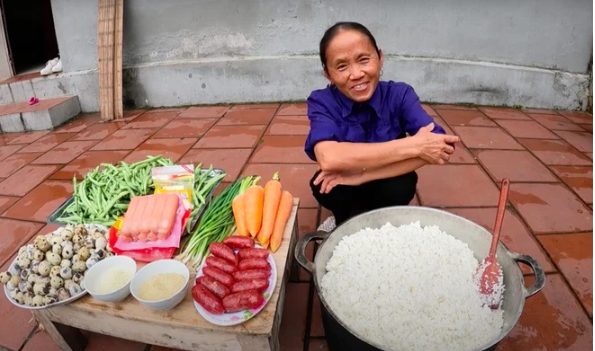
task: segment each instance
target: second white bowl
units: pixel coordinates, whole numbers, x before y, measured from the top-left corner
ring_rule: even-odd
[[[137,269],[136,263],[132,258],[125,256],[114,256],[106,258],[92,266],[90,270],[86,273],[84,283],[85,288],[91,296],[101,301],[108,302],[118,302],[124,300],[130,293],[130,284]],[[101,284],[102,275],[114,268],[118,268],[123,269],[130,273],[130,278],[126,283],[126,284],[115,291],[107,294],[101,294],[98,292]]]
[[[164,259],[153,262],[146,265],[137,272],[131,282],[130,287],[131,294],[142,304],[150,308],[158,310],[168,310],[173,308],[181,302],[186,295],[186,293],[190,276],[190,273],[186,265],[177,260],[169,259]],[[172,296],[166,299],[151,301],[144,300],[139,297],[139,292],[141,287],[148,278],[161,273],[176,273],[181,275],[185,278],[185,282],[182,288]]]

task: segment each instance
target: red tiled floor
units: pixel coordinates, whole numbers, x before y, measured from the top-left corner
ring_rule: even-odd
[[[147,114],[155,114],[170,113],[174,113],[178,116],[181,112],[182,113],[188,109],[187,107],[170,107],[168,108],[164,107],[162,108],[158,108],[150,109],[145,112]]]
[[[4,265],[18,250],[23,245],[37,232],[43,227],[43,224],[37,223],[27,222],[4,218],[0,218],[0,225],[3,231],[0,235],[0,265]]]
[[[467,111],[463,110],[439,110],[439,114],[449,125],[453,126],[457,125],[468,126],[497,126],[493,121],[488,118],[482,113],[476,110]]]
[[[325,340],[323,339],[310,339],[310,341],[308,351],[324,351],[328,350],[328,346]]]
[[[35,141],[49,133],[49,131],[34,131],[36,132],[31,132],[23,133],[17,137],[11,140],[7,143],[8,145],[19,144],[29,144]]]
[[[455,152],[451,156],[449,163],[454,164],[475,164],[476,162],[474,157],[469,151],[462,143],[458,143],[455,147]],[[446,132],[447,134],[451,135],[455,135],[455,134],[441,117],[433,117],[435,123],[442,127]]]
[[[156,132],[156,129],[133,129],[131,130],[120,130],[115,132],[103,140],[92,148],[93,151],[110,150],[134,149]]]
[[[146,345],[138,342],[122,339],[100,334],[95,333],[91,333],[88,339],[88,344],[85,351],[143,351],[146,347]]]
[[[86,129],[78,134],[70,140],[72,141],[93,140],[101,140],[119,129],[125,125],[123,122],[112,122],[108,123],[98,123],[91,126]]]
[[[22,351],[37,351],[41,350],[46,351],[59,351],[61,350],[54,342],[46,331],[40,331],[36,332],[32,338],[28,341]]]
[[[559,115],[537,114],[529,114],[529,116],[547,128],[551,130],[561,130],[578,131],[582,131],[581,127],[573,123],[569,120]]]
[[[571,232],[578,231],[588,231],[593,229],[593,215],[591,210],[583,205],[576,196],[560,184],[542,184],[518,183],[516,184],[511,184],[509,196],[510,201],[532,229],[535,234]]]
[[[593,133],[593,125],[585,124],[581,124],[580,126],[584,129],[592,133]]]
[[[176,118],[217,118],[221,117],[229,110],[230,106],[194,106],[196,107],[191,107],[179,114]]]
[[[559,111],[560,114],[571,120],[576,123],[587,124],[593,124],[593,115],[585,112],[573,111]]]
[[[497,120],[497,123],[511,134],[514,138],[525,138],[548,139],[559,139],[559,137],[554,134],[544,127],[538,123],[534,121],[508,120]]]
[[[48,216],[68,198],[72,195],[72,182],[68,181],[46,180],[22,198],[1,215],[5,217],[20,219],[28,221],[45,222]]]
[[[0,196],[0,213],[4,212],[5,211],[20,199],[19,197],[14,197]]]
[[[299,208],[298,213],[299,237],[301,237],[307,233],[315,231],[317,227],[317,221],[318,209],[314,208],[311,209]],[[300,265],[299,272],[300,280],[307,281],[309,280],[310,276]],[[311,242],[306,249],[306,256],[311,260],[313,260],[313,251],[314,244],[315,243]]]
[[[564,183],[573,189],[573,191],[587,203],[593,203],[593,167],[565,166],[552,166],[551,169],[561,178]]]
[[[574,290],[589,313],[593,314],[593,244],[593,232],[586,234],[541,235],[538,238],[569,282]]]
[[[309,284],[301,283],[287,283],[283,316],[279,332],[280,349],[284,351],[302,351],[305,333],[305,328],[307,316],[308,294]]]
[[[4,159],[18,151],[22,148],[23,148],[23,145],[7,145],[5,146],[0,146],[0,161],[4,160]]]
[[[523,147],[513,138],[507,134],[500,128],[480,127],[455,126],[453,128],[456,133],[460,136],[462,141],[468,148],[477,149],[523,149]]]
[[[60,133],[58,134],[50,134],[45,136],[41,138],[35,142],[25,147],[18,151],[18,153],[37,153],[46,152],[52,149],[58,145],[68,140],[77,134],[73,133]]]
[[[156,156],[161,155],[165,158],[171,158],[175,163],[196,143],[197,139],[195,138],[172,138],[170,139],[150,139],[143,143],[125,158],[124,159],[125,162],[130,163],[138,162],[144,160],[149,156]]]
[[[530,153],[526,151],[496,150],[479,150],[474,153],[478,160],[496,181],[499,182],[504,178],[508,178],[513,182],[554,182],[558,181],[554,175],[536,158]]]
[[[252,151],[251,149],[191,149],[182,157],[178,163],[182,164],[187,163],[194,163],[195,165],[202,162],[205,167],[211,164],[215,167],[225,170],[227,174],[226,178],[224,180],[227,182],[235,181],[237,178],[248,159]]]
[[[266,127],[262,125],[251,125],[249,126],[215,126],[208,131],[204,136],[202,136],[194,148],[251,148],[255,146],[260,139]]]
[[[555,269],[539,245],[518,217],[510,211],[508,209],[505,213],[500,240],[510,251],[528,255],[536,259],[545,272],[555,272]],[[496,216],[496,208],[461,208],[459,209],[447,209],[448,211],[470,220],[486,228],[486,229],[492,233]],[[525,274],[533,273],[531,269],[524,265],[519,265]]]
[[[146,112],[146,110],[144,109],[137,109],[139,110],[134,110],[124,111],[124,119],[123,117],[124,122],[129,122],[133,120],[139,116]]]
[[[524,120],[532,120],[522,112],[518,110],[509,108],[485,107],[479,107],[479,110],[486,114],[489,117],[493,119],[503,119]]]
[[[437,112],[441,112],[438,110],[449,110],[447,109],[454,110],[477,110],[477,108],[473,106],[460,105],[440,104],[435,104],[430,106],[435,109]]]
[[[231,107],[232,110],[251,109],[276,109],[280,106],[279,105],[278,103],[265,103],[263,104],[258,103],[254,104],[241,104],[235,105]]]
[[[176,118],[163,127],[160,131],[155,134],[152,138],[196,138],[202,135],[214,125],[217,119],[178,119]]]
[[[224,117],[220,119],[217,125],[266,125],[270,122],[276,110],[272,109],[244,109],[242,110],[232,110],[226,113]]]
[[[523,109],[523,112],[527,114],[545,114],[558,115],[558,111],[554,110],[540,109]]]
[[[518,141],[530,151],[546,165],[592,165],[592,161],[569,144],[561,140],[547,140],[525,139],[519,139]]]
[[[298,103],[294,104],[282,104],[279,109],[277,115],[292,115],[290,116],[299,115],[307,115],[307,108],[306,103]]]
[[[122,129],[141,129],[158,128],[162,127],[176,117],[180,113],[176,112],[158,112],[154,113],[146,113],[134,119],[134,120],[122,127]]]
[[[305,153],[304,150],[305,136],[264,136],[262,139],[262,143],[258,146],[251,160],[252,163],[313,163]]]
[[[481,170],[479,166],[469,165],[432,165],[423,167],[417,171],[419,178],[417,187],[420,200],[423,206],[448,207],[496,206],[499,198],[499,191],[490,178]]]
[[[11,176],[0,183],[0,195],[24,196],[61,167],[57,165],[39,166],[30,165],[32,166],[26,166],[15,173]]]
[[[70,162],[83,153],[89,149],[98,142],[94,140],[88,141],[68,141],[61,144],[57,146],[48,152],[38,158],[31,163],[33,164],[66,164]]]
[[[523,311],[517,324],[506,338],[499,344],[498,351],[512,351],[549,350],[553,351],[564,350],[574,350],[578,351],[589,350],[593,349],[593,336],[592,325],[571,292],[559,275],[548,275],[544,289],[536,295],[527,299]],[[531,279],[524,284],[532,284]]]
[[[422,107],[427,114],[433,117],[436,116],[438,116],[437,112],[429,105],[425,104],[422,104]]]
[[[593,159],[593,153],[585,153],[585,155],[591,159],[592,161]]]
[[[311,324],[310,335],[319,337],[321,336],[325,336],[325,332],[321,314],[321,303],[317,292],[315,291],[313,295],[312,311],[311,320]]]
[[[570,144],[582,152],[593,152],[593,134],[588,132],[561,131],[556,131],[555,133],[565,140]]]
[[[88,151],[84,153],[52,175],[49,179],[64,180],[71,180],[75,175],[78,179],[82,179],[84,175],[93,170],[101,163],[107,163],[114,164],[124,158],[130,151],[126,150],[121,151],[115,150],[110,151]]]
[[[8,157],[2,161],[2,167],[0,167],[0,177],[4,178],[8,177],[17,171],[37,158],[43,154],[39,153],[23,154],[18,153],[12,155]]]
[[[100,113],[89,114],[80,116],[55,130],[54,133],[77,133],[82,131],[91,125],[100,121]]]
[[[276,116],[272,121],[267,134],[276,135],[308,135],[310,128],[309,120],[307,116]]]

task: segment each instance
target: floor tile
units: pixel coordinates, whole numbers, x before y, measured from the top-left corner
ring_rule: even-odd
[[[449,163],[454,164],[475,164],[476,162],[475,158],[469,151],[462,143],[457,143],[455,146],[455,152],[451,156]],[[447,134],[451,135],[455,135],[455,134],[445,121],[439,117],[433,117],[435,123],[442,127],[446,132]],[[462,112],[467,112],[466,110]]]
[[[233,110],[244,109],[276,109],[280,106],[279,105],[278,103],[267,103],[259,104],[261,103],[258,103],[254,104],[242,104],[234,105],[230,108]]]
[[[133,341],[117,338],[111,336],[94,333],[91,333],[88,339],[88,344],[85,351],[144,351],[147,346],[144,344]]]
[[[448,124],[452,126],[456,125],[469,126],[497,126],[494,122],[479,111],[475,110],[468,111],[462,110],[439,110],[439,114]]]
[[[317,292],[315,291],[313,295],[311,322],[310,335],[319,337],[320,336],[325,336],[325,332],[321,314],[321,303]]]
[[[2,167],[0,167],[0,178],[4,178],[8,177],[17,171],[37,158],[43,154],[39,153],[23,154],[17,153],[8,157],[2,161]]]
[[[422,107],[427,114],[433,117],[438,116],[438,114],[430,105],[426,104],[422,104]]]
[[[551,130],[559,130],[578,131],[582,131],[581,127],[580,127],[566,118],[559,115],[539,114],[529,114],[529,116],[547,128]]]
[[[18,250],[23,245],[36,233],[45,225],[38,223],[27,222],[4,218],[0,218],[0,226],[3,230],[0,236],[0,265],[4,265]],[[5,299],[4,295],[1,299]]]
[[[35,142],[21,149],[18,153],[37,153],[46,152],[52,149],[58,145],[68,140],[76,135],[76,133],[60,133],[56,134],[52,133],[41,138]]]
[[[518,183],[511,184],[509,196],[510,201],[531,228],[535,234],[552,233],[557,233],[592,230],[593,226],[593,218],[592,211],[583,205],[578,198],[561,184],[545,184]]]
[[[70,162],[83,153],[89,149],[98,142],[94,140],[89,141],[68,141],[61,144],[57,146],[42,156],[33,161],[32,164],[66,164]]]
[[[535,351],[548,350],[555,351],[559,350],[578,351],[591,350],[593,346],[593,336],[592,325],[569,289],[565,284],[560,276],[556,275],[548,275],[544,289],[536,295],[527,299],[519,321],[510,333],[499,345],[498,351]],[[526,285],[533,281],[525,281]]]
[[[157,114],[166,113],[175,113],[176,115],[182,113],[188,109],[187,107],[166,107],[162,108],[156,108],[147,110],[145,113],[150,114],[154,114],[159,113]]]
[[[197,138],[202,135],[214,125],[217,119],[180,119],[176,118],[170,122],[154,135],[153,138]]]
[[[298,211],[298,219],[299,231],[298,233],[300,238],[304,235],[311,232],[315,231],[317,228],[317,224],[318,208],[300,208]],[[306,255],[308,259],[313,260],[314,246],[314,242],[311,242],[306,249]],[[300,266],[299,271],[300,280],[307,281],[310,279],[310,274],[306,271]]]
[[[496,181],[500,183],[503,178],[508,178],[513,182],[557,182],[558,180],[541,162],[528,151],[494,150],[478,150],[474,153],[478,160]]]
[[[593,125],[587,124],[581,124],[580,126],[584,129],[590,132],[591,133],[593,133]]]
[[[214,168],[224,169],[228,175],[223,180],[227,182],[235,181],[246,163],[252,151],[251,149],[190,149],[181,159],[178,163],[190,163],[197,164],[202,162],[203,166],[207,167],[212,164]]]
[[[28,221],[45,222],[48,216],[62,204],[66,199],[72,195],[72,182],[68,181],[46,180],[22,198],[1,215],[4,217],[19,219]]]
[[[49,133],[49,131],[36,131],[32,132],[22,133],[21,135],[7,143],[8,145],[19,144],[29,144],[35,142],[35,141]]]
[[[554,134],[546,128],[538,123],[534,121],[514,120],[497,120],[497,123],[507,131],[514,137],[519,138],[553,139],[559,139],[559,137]]]
[[[585,112],[573,111],[559,111],[560,114],[571,120],[576,123],[587,124],[593,124],[593,115]]]
[[[572,287],[591,316],[593,312],[593,232],[586,234],[541,235],[537,238],[543,245],[557,265]]]
[[[420,200],[424,206],[447,207],[460,207],[493,206],[497,205],[499,195],[499,191],[490,178],[481,170],[479,166],[469,165],[432,165],[423,167],[417,171],[419,178],[417,187]]]
[[[284,351],[302,351],[303,347],[307,314],[309,288],[309,284],[303,283],[287,283],[285,301],[282,319],[279,332],[280,349]]]
[[[453,129],[461,138],[462,142],[469,148],[476,149],[523,149],[523,147],[513,138],[507,134],[500,128],[480,127],[454,126]]]
[[[165,347],[160,346],[152,345],[149,351],[183,351],[183,350],[171,348]]]
[[[37,186],[61,167],[57,165],[40,166],[30,165],[24,167],[0,183],[0,195],[19,196],[23,196]]]
[[[266,125],[270,122],[276,110],[272,109],[245,109],[243,110],[232,110],[226,113],[224,117],[220,119],[217,125]]]
[[[527,114],[542,114],[559,115],[558,111],[554,110],[540,109],[523,109],[523,112]]]
[[[138,109],[136,110],[132,110],[124,111],[123,121],[125,122],[129,122],[133,120],[144,113],[148,111],[144,109]]]
[[[49,179],[62,180],[72,180],[75,175],[78,179],[82,179],[87,173],[93,170],[102,163],[107,163],[114,164],[121,160],[131,152],[128,150],[110,150],[106,151],[88,151],[84,153],[52,175]]]
[[[300,198],[300,208],[318,208],[318,203],[314,198],[309,183],[310,180],[319,168],[316,164],[249,164],[242,173],[242,176],[251,175],[258,175],[265,179],[269,179],[275,172],[279,172],[284,189],[288,190],[294,197]]]
[[[546,255],[532,235],[518,217],[508,209],[505,213],[500,240],[510,251],[528,255],[536,259],[545,272],[555,272],[555,269]],[[446,209],[450,212],[463,217],[480,225],[492,233],[496,216],[496,208],[461,208],[457,209]],[[525,265],[519,265],[525,274],[533,273],[532,270]]]
[[[479,107],[479,110],[486,114],[489,117],[493,119],[503,119],[524,120],[532,120],[522,112],[518,110],[509,108],[487,107]]]
[[[276,116],[272,121],[267,134],[278,135],[307,135],[310,129],[310,125],[309,120],[307,116]]]
[[[32,338],[27,342],[22,351],[37,351],[41,350],[46,351],[60,351],[61,349],[54,342],[46,331],[40,331],[36,332]]]
[[[55,130],[54,133],[78,133],[82,131],[91,125],[100,121],[101,119],[100,113],[91,113],[93,114],[88,114],[77,117],[71,121],[60,127]]]
[[[122,129],[138,129],[159,128],[165,125],[177,116],[179,112],[162,112],[148,113],[146,112],[129,123],[122,127]]]
[[[266,127],[262,125],[238,126],[217,126],[212,127],[205,135],[204,134],[193,148],[253,148],[260,139]]]
[[[592,160],[593,160],[593,153],[585,153],[586,156]]]
[[[277,115],[307,115],[307,107],[306,103],[296,103],[292,104],[282,104],[279,109],[277,113]]]
[[[156,129],[134,129],[130,130],[120,130],[115,132],[92,148],[93,151],[107,150],[111,150],[134,149],[144,142],[147,139],[156,132]]]
[[[12,197],[4,196],[0,196],[0,213],[2,213],[12,206],[15,203],[21,198],[17,197]]]
[[[177,118],[217,118],[221,117],[229,110],[230,106],[195,106],[189,108],[178,115]]]
[[[71,139],[71,141],[94,140],[101,140],[105,138],[125,125],[125,122],[114,122],[104,123],[100,122],[93,125],[81,132]]]
[[[326,351],[328,350],[328,346],[325,339],[310,339],[308,351]]]
[[[473,106],[463,105],[442,104],[434,104],[430,106],[435,109],[439,114],[440,110],[448,110],[446,109],[453,110],[477,110],[477,108]]]
[[[4,146],[0,146],[0,161],[4,160],[5,159],[9,156],[22,149],[24,145],[8,145]]]
[[[588,132],[563,131],[555,131],[556,134],[573,146],[582,152],[593,152],[593,134]]]
[[[251,160],[252,163],[313,163],[304,152],[305,136],[264,136],[261,142],[257,148]]]
[[[165,158],[171,158],[175,164],[196,142],[199,139],[193,138],[172,138],[170,139],[149,139],[124,158],[124,161],[128,163],[135,163],[147,159],[148,156],[156,156],[161,155]]]
[[[577,195],[587,203],[593,203],[593,167],[565,166],[552,166],[551,168],[562,180],[565,184],[572,188]]]
[[[548,140],[526,139],[518,139],[518,141],[530,151],[546,165],[592,165],[592,160],[564,141],[560,140]]]
[[[5,347],[11,350],[19,350],[27,338],[36,326],[36,323],[31,312],[25,309],[19,308],[13,305],[3,296],[0,299],[0,319],[2,327],[0,327],[0,348]],[[4,271],[8,269],[8,263],[0,267],[0,271]],[[14,260],[15,256],[11,256],[7,262],[11,262]]]

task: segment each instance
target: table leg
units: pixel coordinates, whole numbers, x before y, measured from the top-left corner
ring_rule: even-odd
[[[61,350],[66,351],[84,351],[88,342],[87,338],[83,335],[79,329],[61,324],[52,322],[45,310],[35,310],[33,313],[35,317],[44,328],[45,330]]]
[[[295,244],[299,238],[299,227],[297,215],[296,217],[292,233],[292,240],[290,240],[290,247],[288,260],[290,269],[289,276],[290,281],[299,281],[299,269],[300,271],[299,265],[295,259]]]

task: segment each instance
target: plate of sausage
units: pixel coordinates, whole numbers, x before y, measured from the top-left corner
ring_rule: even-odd
[[[243,323],[252,318],[264,308],[270,299],[275,288],[277,279],[277,272],[274,260],[269,251],[256,244],[252,238],[234,235],[227,238],[221,243],[212,243],[209,247],[210,254],[198,269],[192,292],[195,308],[204,319],[213,324],[223,326],[230,326]]]

